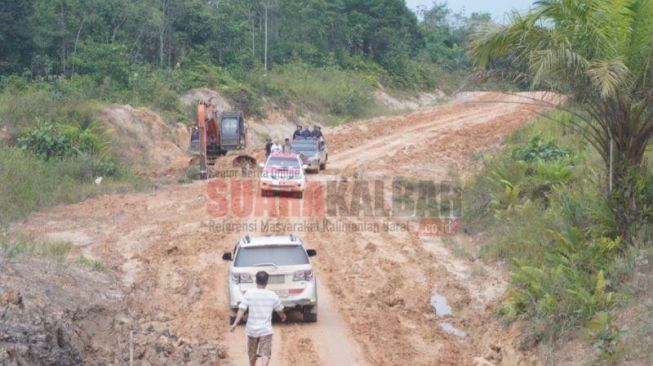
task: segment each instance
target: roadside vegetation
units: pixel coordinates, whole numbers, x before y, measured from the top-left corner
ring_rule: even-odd
[[[511,286],[497,313],[505,321],[526,320],[521,346],[526,350],[540,344],[551,349],[561,349],[570,338],[587,337],[597,351],[595,363],[613,364],[633,360],[647,364],[653,361],[650,354],[638,352],[648,340],[635,338],[627,329],[634,325],[619,315],[621,309],[630,309],[642,301],[650,304],[650,287],[641,285],[640,274],[652,275],[647,262],[653,245],[653,179],[650,144],[653,133],[653,116],[650,60],[653,56],[652,36],[653,2],[644,0],[622,1],[587,0],[574,2],[562,1],[538,2],[528,14],[515,16],[509,24],[486,29],[473,43],[471,55],[487,75],[508,75],[535,88],[544,88],[569,97],[560,110],[519,131],[508,143],[506,151],[486,161],[484,170],[471,185],[465,202],[468,230],[484,233],[488,240],[481,250],[487,259],[507,261],[511,272]],[[632,318],[642,315],[641,308]],[[647,328],[635,323],[639,330]],[[549,354],[555,364],[555,355]]]
[[[583,140],[582,133],[570,122],[574,117],[566,112],[552,112],[521,129],[509,138],[503,151],[485,159],[483,171],[466,186],[464,198],[464,222],[467,230],[480,241],[479,255],[486,260],[506,263],[511,275],[510,287],[503,301],[496,309],[497,316],[504,321],[526,320],[519,345],[524,350],[540,345],[544,348],[558,349],[573,337],[588,338],[599,350],[598,357],[617,363],[617,349],[623,348],[622,331],[613,320],[620,310],[638,301],[650,288],[633,289],[634,278],[642,268],[637,260],[648,256],[653,245],[653,212],[649,211],[634,245],[629,245],[613,233],[617,225],[609,206],[601,157]],[[653,172],[639,178],[647,190],[640,203],[653,208]]]

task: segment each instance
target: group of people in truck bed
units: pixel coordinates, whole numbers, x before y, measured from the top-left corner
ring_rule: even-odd
[[[308,128],[298,125],[292,136],[293,140],[300,138],[311,139],[309,138],[316,139],[323,141],[324,137],[319,126],[314,126],[312,130]],[[282,145],[277,142],[273,142],[271,138],[267,138],[265,148],[266,154],[266,158],[273,152],[291,152],[291,143],[289,138],[286,138]]]
[[[319,126],[314,126],[312,131],[308,128],[304,128],[300,125],[298,125],[296,130],[294,131],[293,136],[293,140],[299,137],[308,138],[314,138],[319,139],[323,138],[323,135]]]

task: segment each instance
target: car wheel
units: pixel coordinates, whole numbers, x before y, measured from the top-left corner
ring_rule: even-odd
[[[320,166],[320,170],[325,170],[326,168],[326,161],[325,161],[321,163]]]
[[[236,319],[236,315],[230,315],[229,318],[229,325],[233,325]]]
[[[313,313],[310,311],[313,309],[309,308],[305,308],[303,312],[303,321],[307,323],[310,323],[317,322],[317,312]]]

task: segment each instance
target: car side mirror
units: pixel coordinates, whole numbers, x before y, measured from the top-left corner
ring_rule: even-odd
[[[302,165],[302,169],[306,170],[308,167],[308,165],[304,164]]]
[[[310,257],[316,256],[317,255],[317,251],[314,249],[307,249],[307,255]]]
[[[232,261],[232,253],[230,252],[225,252],[222,257],[223,260],[228,261]]]

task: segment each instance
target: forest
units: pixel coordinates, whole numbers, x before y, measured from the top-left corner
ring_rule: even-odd
[[[273,69],[282,64],[301,63],[316,67],[334,67],[356,70],[379,70],[393,83],[403,87],[431,87],[434,81],[423,64],[435,63],[450,70],[469,67],[465,47],[473,30],[481,24],[491,22],[490,14],[473,14],[468,17],[452,13],[445,3],[436,3],[429,9],[422,10],[419,15],[408,9],[403,0],[303,0],[299,1],[283,0],[232,1],[222,0],[118,0],[112,1],[90,0],[25,0],[0,3],[0,75],[20,75],[26,78],[47,80],[78,75],[94,75],[99,83],[107,77],[119,85],[128,86],[138,74],[155,69],[185,69],[205,65],[217,66],[236,72]]]

